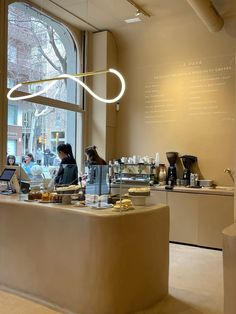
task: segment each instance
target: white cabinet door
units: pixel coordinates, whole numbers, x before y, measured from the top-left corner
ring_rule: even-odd
[[[146,200],[147,204],[161,204],[159,203],[167,204],[167,192],[165,190],[161,191],[153,191],[152,189],[151,194],[149,198],[148,196]]]
[[[199,202],[198,235],[198,245],[209,247],[218,248],[222,248],[222,230],[226,227],[230,225],[234,222],[234,196],[212,195],[199,195]]]
[[[198,194],[183,193],[173,192],[168,192],[167,201],[170,208],[170,240],[182,243],[198,244]]]

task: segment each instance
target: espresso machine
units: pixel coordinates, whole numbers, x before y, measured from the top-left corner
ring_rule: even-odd
[[[188,155],[184,155],[180,157],[182,160],[184,167],[183,176],[183,180],[185,180],[185,185],[190,185],[190,181],[191,169],[192,165],[197,161],[197,157],[196,156]]]
[[[166,152],[166,154],[169,164],[170,164],[168,168],[167,175],[166,183],[171,186],[175,185],[176,184],[177,174],[176,167],[176,163],[178,155],[178,153],[176,152]]]

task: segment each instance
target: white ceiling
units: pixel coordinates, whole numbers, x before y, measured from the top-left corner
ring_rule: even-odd
[[[84,30],[97,31],[104,30],[117,31],[124,27],[125,29],[127,25],[124,21],[125,19],[134,17],[136,10],[127,0],[47,0],[30,0],[42,8],[43,8],[75,26]],[[184,15],[195,14],[187,2],[187,0],[135,0],[135,2],[150,14],[151,18],[142,16],[142,21],[140,22],[144,27],[146,23],[151,23],[155,21],[160,21],[164,19],[180,18]],[[219,12],[224,18],[233,14],[236,15],[236,0],[212,0],[212,1]]]

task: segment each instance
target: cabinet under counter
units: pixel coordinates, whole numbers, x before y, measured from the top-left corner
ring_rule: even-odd
[[[169,205],[170,209],[170,241],[212,248],[222,249],[222,230],[234,222],[234,193],[230,188],[220,189],[205,189],[175,188],[171,191],[167,191],[164,187],[154,188],[151,191],[151,196],[148,201],[151,203],[165,203]]]

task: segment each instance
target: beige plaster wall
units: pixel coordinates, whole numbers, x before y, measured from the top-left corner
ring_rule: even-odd
[[[120,68],[126,78],[127,86],[126,94],[121,101],[120,110],[118,114],[118,126],[116,130],[116,157],[138,154],[155,156],[156,151],[160,153],[161,162],[167,163],[165,153],[169,151],[175,151],[181,154],[190,154],[198,157],[198,164],[193,171],[200,173],[201,178],[212,179],[219,185],[233,185],[232,181],[228,175],[224,173],[224,168],[228,167],[234,170],[235,119],[235,37],[229,35],[224,29],[218,33],[210,33],[195,15],[190,13],[174,19],[167,18],[159,22],[146,22],[145,27],[141,23],[131,26],[123,27],[122,32],[116,34],[119,50],[119,60]],[[181,163],[178,162],[178,173],[181,177]],[[121,35],[125,33],[125,37]]]

